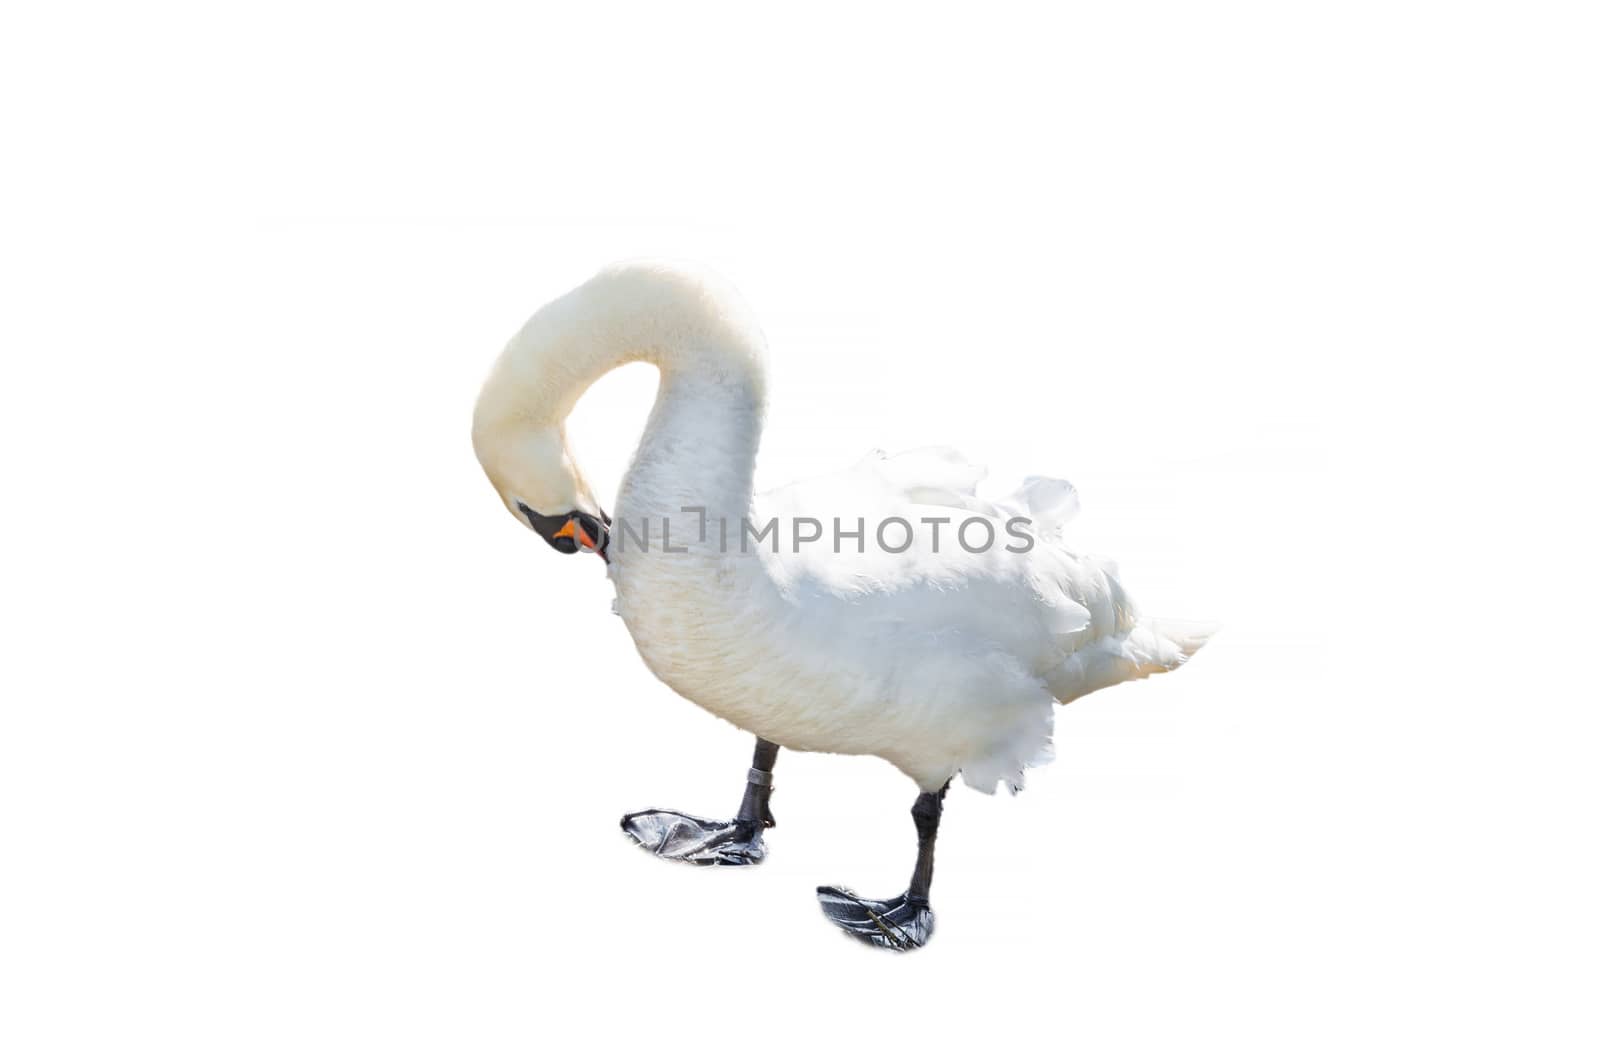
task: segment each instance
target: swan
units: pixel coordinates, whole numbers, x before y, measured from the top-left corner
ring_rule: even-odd
[[[474,409],[474,453],[509,513],[560,552],[599,554],[616,591],[615,605],[648,669],[679,695],[757,737],[743,802],[731,821],[652,808],[622,818],[624,832],[657,856],[703,865],[752,865],[765,857],[773,772],[779,749],[879,756],[914,781],[918,855],[907,891],[889,900],[866,899],[841,886],[817,889],[824,914],[857,939],[892,950],[925,944],[934,924],[929,895],[940,812],[953,777],[982,792],[1023,787],[1025,769],[1050,760],[1054,706],[1119,683],[1180,667],[1207,641],[1214,624],[1141,618],[1110,561],[1076,554],[1062,544],[1062,527],[1078,509],[1077,493],[1067,481],[1033,477],[1011,495],[985,501],[977,492],[985,472],[946,448],[870,454],[851,469],[757,495],[752,484],[767,395],[766,342],[742,299],[718,277],[676,263],[629,262],[613,266],[539,310],[509,342],[491,369]],[[578,399],[601,375],[634,360],[658,366],[660,390],[610,516],[600,507],[571,454],[563,425]]]

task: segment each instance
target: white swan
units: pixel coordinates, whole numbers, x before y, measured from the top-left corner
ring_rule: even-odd
[[[481,393],[472,427],[476,454],[509,511],[563,552],[600,551],[617,591],[617,608],[649,669],[679,694],[759,738],[743,807],[731,822],[656,810],[628,816],[623,828],[658,855],[707,864],[744,864],[762,858],[772,767],[778,748],[881,756],[917,782],[918,868],[905,896],[877,903],[836,888],[820,889],[825,913],[860,939],[898,949],[922,944],[932,929],[927,897],[939,808],[953,776],[983,791],[1022,786],[1024,768],[1049,759],[1054,704],[1180,665],[1207,641],[1212,625],[1140,619],[1110,563],[1075,554],[1061,544],[1060,527],[1077,509],[1076,493],[1065,481],[1034,478],[1015,494],[991,503],[976,496],[982,472],[945,449],[889,457],[876,452],[848,471],[756,496],[751,486],[765,403],[764,339],[737,294],[710,276],[677,266],[631,263],[612,267],[536,313],[502,352]],[[596,502],[566,446],[563,423],[584,390],[613,368],[638,359],[659,366],[658,397],[617,499],[615,526]]]

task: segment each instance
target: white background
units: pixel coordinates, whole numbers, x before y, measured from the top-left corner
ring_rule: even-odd
[[[4,655],[0,766],[0,1052],[9,1057],[496,1057],[555,1055],[1593,1056],[1597,968],[1592,587],[1596,252],[1595,27],[1579,4],[1132,4],[1063,9],[623,8],[352,5],[55,5],[8,13],[0,39],[4,118]],[[767,327],[775,373],[759,486],[842,466],[869,449],[952,443],[999,472],[1068,476],[1085,499],[1072,541],[1117,558],[1147,611],[1223,621],[1225,631],[1183,672],[1107,691],[1059,712],[1056,760],[1017,799],[953,792],[940,841],[934,942],[909,957],[856,947],[821,919],[811,889],[830,881],[887,897],[911,870],[910,784],[883,762],[781,755],[769,862],[751,871],[696,870],[650,860],[617,833],[619,814],[655,803],[713,815],[737,806],[751,741],[654,682],[616,619],[598,562],[556,555],[506,515],[472,459],[467,424],[487,364],[527,315],[614,258],[678,256],[713,265],[741,289]],[[601,382],[575,416],[579,455],[609,500],[652,396],[652,372],[636,366]]]

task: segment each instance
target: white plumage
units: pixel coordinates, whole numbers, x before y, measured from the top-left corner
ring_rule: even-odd
[[[659,396],[617,499],[608,571],[617,588],[617,607],[648,667],[685,698],[766,740],[797,750],[878,755],[933,792],[958,773],[975,789],[1021,788],[1024,768],[1049,759],[1054,706],[1116,683],[1179,667],[1205,642],[1213,626],[1140,619],[1109,562],[1075,554],[1062,541],[1062,527],[1077,510],[1076,492],[1062,480],[1032,479],[1011,496],[984,501],[977,492],[983,472],[949,450],[929,449],[893,456],[875,452],[847,471],[753,496],[753,472],[765,401],[764,340],[737,295],[710,277],[676,266],[628,264],[612,268],[537,313],[501,355],[480,398],[473,430],[478,456],[511,512],[599,512],[567,450],[561,425],[583,390],[625,361],[648,360],[662,371]],[[817,520],[823,540],[792,550],[795,517]],[[746,522],[758,530],[777,517],[779,544],[740,542]],[[1021,515],[1034,542],[1026,552],[1007,522]],[[835,518],[844,532],[865,531],[834,546]],[[941,520],[937,551],[925,520]],[[673,552],[662,548],[666,520]]]

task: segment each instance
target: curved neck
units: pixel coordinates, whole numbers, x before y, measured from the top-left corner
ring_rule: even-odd
[[[671,266],[633,264],[611,268],[538,312],[511,342],[495,368],[480,405],[479,417],[535,429],[559,429],[583,393],[600,377],[627,362],[642,361],[657,365],[662,374],[657,399],[618,498],[618,518],[677,516],[681,508],[694,506],[737,520],[748,512],[765,401],[764,342],[738,295],[708,277]]]

